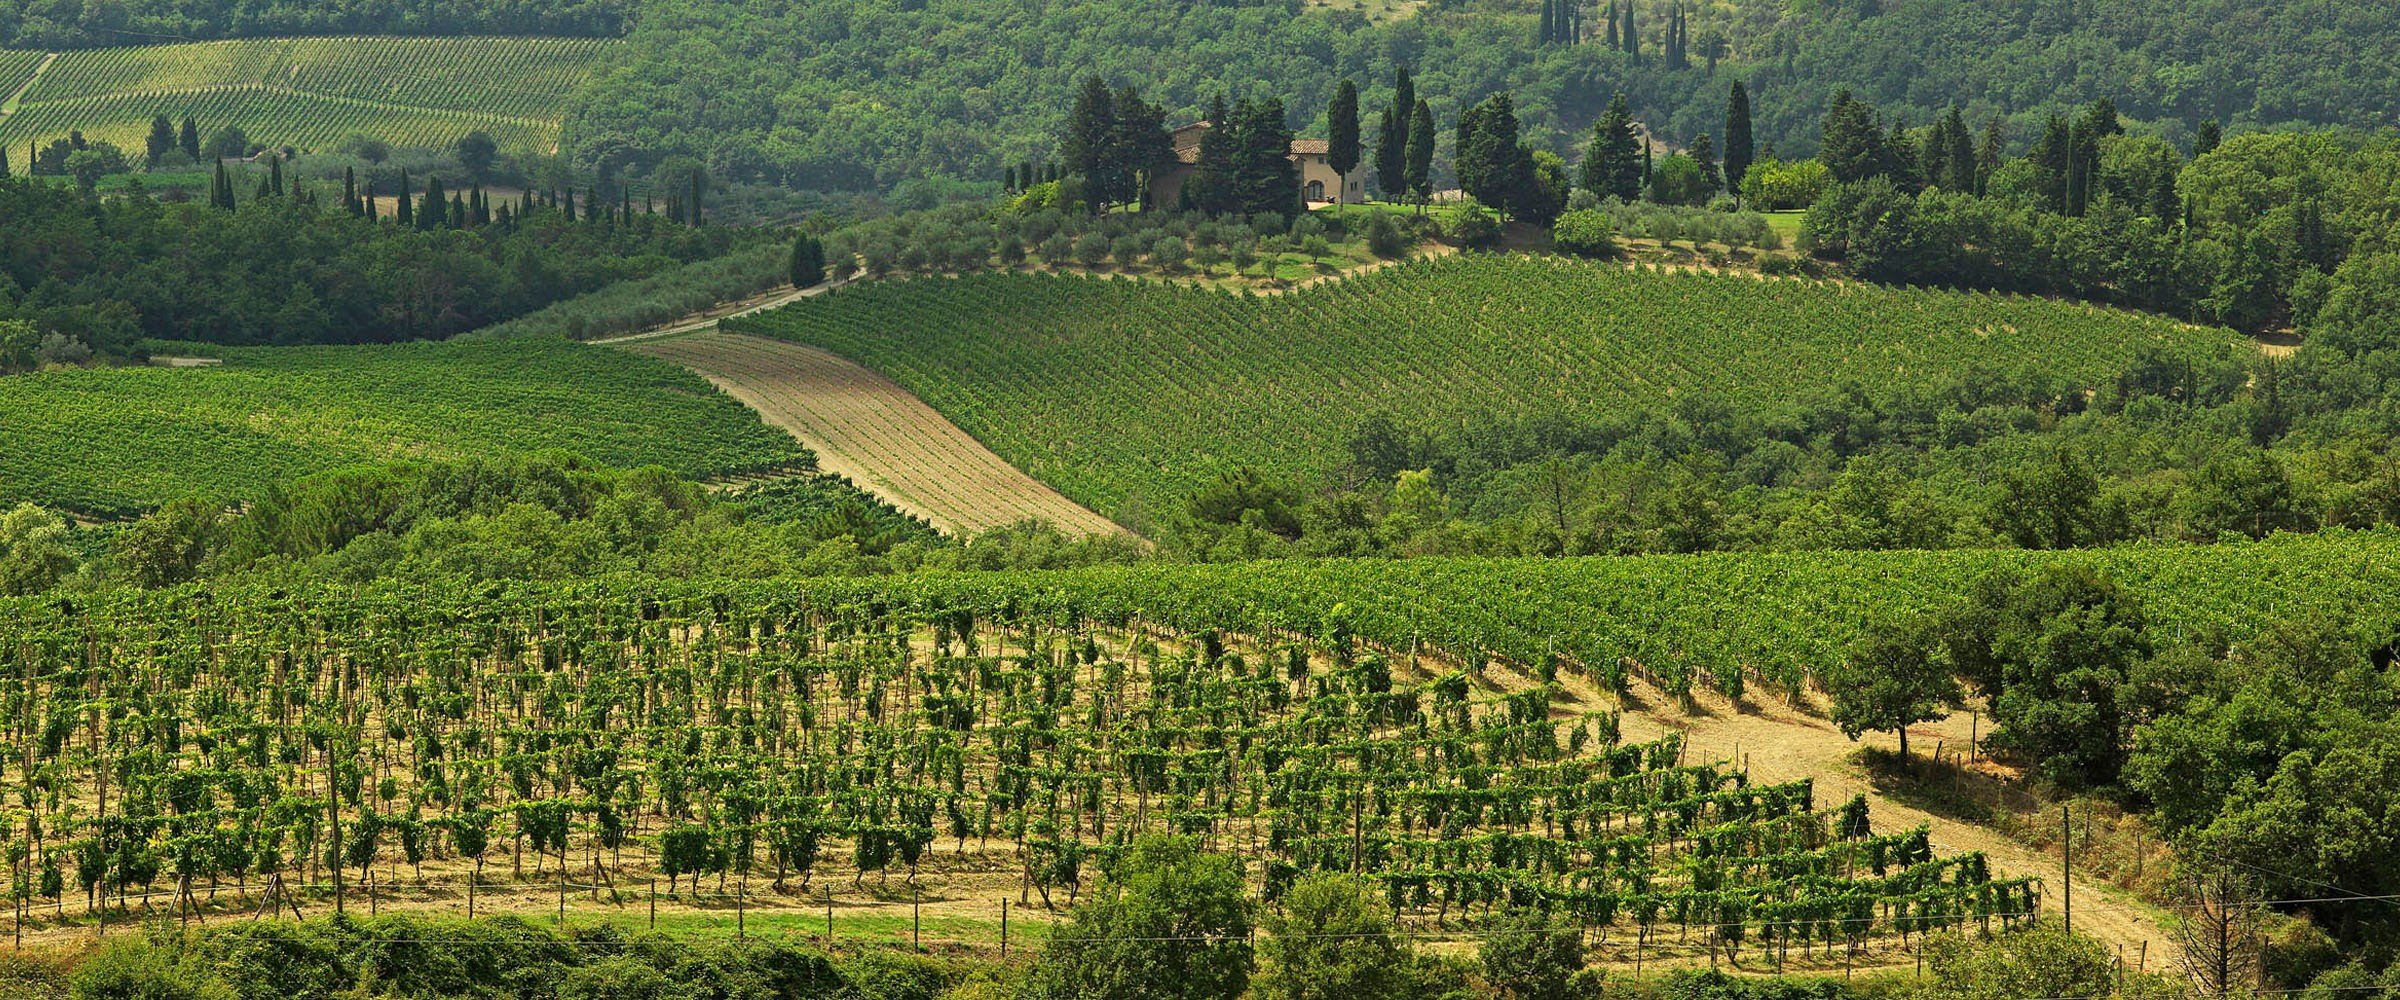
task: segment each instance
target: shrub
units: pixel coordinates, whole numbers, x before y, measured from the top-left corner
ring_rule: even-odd
[[[1389,214],[1381,211],[1374,211],[1367,222],[1365,230],[1365,240],[1370,251],[1379,257],[1396,258],[1406,254],[1410,247],[1410,240],[1394,222]]]
[[[1480,203],[1471,198],[1466,198],[1445,208],[1441,216],[1441,229],[1445,238],[1466,248],[1487,248],[1497,244],[1501,236],[1501,228]]]
[[[1613,226],[1606,214],[1595,210],[1571,211],[1561,216],[1552,229],[1553,243],[1559,252],[1579,257],[1602,258],[1615,256],[1619,251]]]

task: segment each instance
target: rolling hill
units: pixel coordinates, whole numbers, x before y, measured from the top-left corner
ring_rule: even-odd
[[[2191,356],[2245,350],[2235,335],[2118,311],[2038,299],[1597,265],[1546,257],[1474,255],[1408,264],[1278,297],[1254,297],[1151,282],[1023,275],[867,283],[727,326],[822,347],[879,369],[1009,460],[1093,509],[1113,514],[1130,500],[1172,504],[1221,473],[1244,467],[1283,477],[1318,477],[1344,462],[1348,437],[1372,413],[1437,427],[1508,414],[1598,419],[1699,394],[1741,407],[1792,406],[1852,386],[1875,395],[2037,364],[2053,376],[2094,385],[2146,347]]]
[[[0,505],[30,501],[90,516],[128,516],[187,494],[238,500],[298,476],[364,462],[418,457],[457,458],[568,450],[619,468],[656,464],[693,479],[801,467],[813,461],[808,452],[697,377],[669,364],[618,351],[541,339],[496,342],[226,350],[220,366],[111,368],[43,372],[0,379],[0,424],[9,428],[9,446],[0,452]]]
[[[12,70],[30,52],[0,54],[0,81],[15,71],[25,86],[17,107],[0,120],[0,140],[13,148],[50,142],[75,130],[138,154],[155,115],[194,119],[204,138],[227,125],[241,128],[254,142],[312,150],[329,149],[355,134],[403,145],[440,146],[480,129],[508,150],[547,151],[556,145],[565,105],[613,42],[595,39],[343,37],[251,40],[70,50],[38,69]]]

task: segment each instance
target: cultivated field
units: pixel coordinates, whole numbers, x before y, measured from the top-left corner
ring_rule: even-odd
[[[8,446],[0,451],[0,504],[31,501],[95,517],[125,517],[188,494],[233,501],[301,475],[362,462],[417,457],[458,459],[564,449],[619,468],[655,464],[695,478],[805,467],[807,451],[686,370],[624,352],[540,338],[498,342],[223,350],[221,366],[193,368],[107,368],[43,372],[0,379],[0,426],[8,427]]]
[[[1472,424],[1502,413],[1593,420],[1700,395],[1744,408],[1800,407],[1853,386],[1874,394],[2006,372],[2087,385],[2115,374],[2144,347],[2187,356],[2249,349],[2235,335],[2118,311],[2036,299],[1636,268],[1544,258],[1469,255],[1407,264],[1281,296],[1263,297],[1144,282],[1032,275],[976,275],[950,280],[869,283],[726,326],[825,348],[887,374],[1017,466],[1095,510],[1115,511],[1130,498],[1171,505],[1233,467],[1305,478],[1345,460],[1347,440],[1364,417],[1380,411],[1425,426]]]
[[[1468,647],[1416,643],[1428,626],[1607,634],[1634,618],[1705,644],[1730,614],[1774,615],[1802,634],[1839,644],[1875,609],[1915,606],[1983,569],[2083,561],[2107,567],[2173,630],[2245,635],[2263,619],[2330,611],[2394,583],[2400,538],[2341,534],[2206,549],[1567,560],[1357,562],[695,584],[626,580],[454,590],[180,591],[0,602],[0,688],[15,704],[0,792],[46,832],[25,863],[69,876],[27,903],[34,936],[85,932],[102,908],[248,916],[274,878],[322,914],[337,882],[318,860],[338,843],[348,905],[460,912],[480,870],[479,909],[644,924],[655,880],[663,925],[720,930],[753,919],[752,933],[814,933],[833,898],[846,936],[896,937],[919,899],[933,939],[991,945],[1002,899],[1064,904],[1092,882],[1100,859],[1133,830],[1179,830],[1249,858],[1262,894],[1309,870],[1360,870],[1415,926],[1437,936],[1509,899],[1546,898],[1592,928],[1601,962],[1704,964],[1731,951],[1750,969],[1900,962],[1905,935],[1943,926],[1999,924],[2058,901],[2054,859],[1873,794],[1824,720],[1759,697],[1673,709],[1674,693],[1567,660],[1556,675]],[[2076,892],[2078,925],[2131,951],[2160,940],[2149,916],[2086,885]],[[1837,821],[1852,794],[1867,794],[1867,832]],[[2234,566],[2274,575],[2281,587],[2243,586]],[[1758,593],[1721,587],[1730,578],[1767,580]]]
[[[708,331],[688,335],[629,343],[627,348],[689,367],[791,434],[816,454],[821,468],[844,476],[897,507],[952,532],[979,532],[1028,520],[1043,520],[1072,535],[1111,534],[1124,530],[1013,467],[917,398],[873,371],[825,351],[781,341]]]
[[[614,43],[587,39],[345,37],[230,41],[81,50],[61,53],[26,86],[19,106],[0,121],[0,139],[16,149],[62,137],[73,129],[139,153],[154,116],[193,117],[205,137],[226,126],[240,126],[252,140],[270,145],[324,150],[355,134],[406,145],[443,145],[475,130],[487,131],[506,149],[547,150],[556,145],[565,102]],[[0,53],[0,80],[30,76],[39,53]],[[36,58],[21,71],[15,68],[26,57]]]

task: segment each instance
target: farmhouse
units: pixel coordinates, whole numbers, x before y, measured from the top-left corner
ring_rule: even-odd
[[[1328,161],[1330,144],[1324,139],[1295,139],[1291,145],[1290,157],[1298,166],[1304,199],[1310,203],[1330,203],[1338,199],[1345,202],[1364,202],[1364,169],[1355,169],[1346,178],[1331,167]],[[1165,206],[1175,206],[1184,185],[1196,170],[1202,136],[1210,129],[1211,123],[1204,121],[1183,126],[1170,133],[1174,154],[1174,164],[1153,172],[1149,180],[1149,204]]]

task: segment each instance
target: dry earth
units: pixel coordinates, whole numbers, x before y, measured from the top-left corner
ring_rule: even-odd
[[[972,533],[1040,519],[1071,535],[1123,534],[1125,529],[1072,501],[1009,464],[912,394],[878,373],[819,348],[710,330],[625,344],[626,348],[677,363],[696,371],[816,452],[823,470],[840,474],[912,515],[922,517],[946,531]]]

